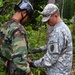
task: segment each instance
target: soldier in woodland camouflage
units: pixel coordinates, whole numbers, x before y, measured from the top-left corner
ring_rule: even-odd
[[[72,55],[73,57],[72,50],[72,39],[70,31],[66,24],[61,20],[58,7],[56,5],[52,4],[47,4],[43,11],[42,10],[42,14],[43,16],[42,21],[45,22],[50,26],[51,26],[52,30],[51,28],[50,33],[48,40],[49,38],[47,45],[44,46],[39,48],[35,48],[34,50],[36,51],[41,50],[41,51],[46,50],[46,54],[41,58],[38,60],[36,60],[32,62],[30,62],[30,66],[33,67],[41,67],[46,68],[46,75],[70,75],[71,70],[72,66]]]
[[[9,66],[10,70],[9,72],[11,73],[9,75],[26,75],[30,73],[30,69],[29,64],[27,61],[28,47],[28,42],[25,29],[24,28],[21,24],[22,23],[26,22],[27,19],[33,15],[33,6],[26,0],[22,0],[19,4],[15,6],[15,12],[11,19],[10,20],[9,19],[7,23],[2,26],[1,25],[0,32],[0,48],[1,54],[5,57],[10,60],[12,60],[13,63],[14,63],[14,67],[12,63],[11,63],[7,61],[6,60],[7,64],[9,63],[10,67]],[[8,72],[7,74],[8,75]]]

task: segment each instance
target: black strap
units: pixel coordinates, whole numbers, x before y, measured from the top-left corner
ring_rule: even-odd
[[[24,36],[26,41],[27,49],[28,51],[28,43],[27,38],[25,33],[22,33],[20,29],[18,28],[14,30],[11,36],[11,37],[15,38],[14,35],[18,30],[22,36],[23,34]]]
[[[21,13],[22,18],[20,22],[21,24],[23,20],[27,15],[27,13],[23,18],[22,11]]]
[[[19,57],[17,58],[21,58],[21,62],[23,60],[22,55],[23,54],[18,54],[16,55],[15,55],[11,58],[13,59]]]

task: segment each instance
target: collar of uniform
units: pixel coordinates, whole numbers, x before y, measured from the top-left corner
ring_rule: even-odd
[[[59,24],[64,21],[61,21],[63,20],[60,21],[54,26],[50,32],[50,33],[56,28],[61,25]]]
[[[19,23],[19,21],[13,18],[12,18],[7,21],[15,21]]]
[[[64,21],[60,20],[53,28],[54,29],[59,26],[60,26],[60,23]]]

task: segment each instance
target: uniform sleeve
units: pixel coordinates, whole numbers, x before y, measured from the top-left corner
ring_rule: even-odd
[[[38,60],[34,61],[34,65],[38,67],[49,67],[56,63],[58,60],[61,53],[61,52],[63,45],[63,35],[58,33],[56,33],[52,34],[49,38],[49,40],[47,46],[47,51],[45,55],[41,58]]]
[[[19,29],[16,29],[15,32],[14,31],[12,38],[13,36],[12,43],[12,47],[13,51],[12,54],[13,61],[17,67],[18,68],[24,71],[29,72],[30,68],[29,70],[29,65],[27,61],[27,55],[28,51],[27,50],[27,46],[25,36],[26,38],[25,32]]]
[[[43,45],[45,46],[41,46],[40,48],[42,51],[46,51],[47,49],[47,45]]]

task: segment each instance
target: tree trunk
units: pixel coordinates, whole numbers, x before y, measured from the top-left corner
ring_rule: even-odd
[[[63,14],[64,6],[64,0],[61,2],[63,3],[62,6],[61,14],[61,18],[63,18]]]
[[[48,0],[48,3],[55,3],[55,0]]]

